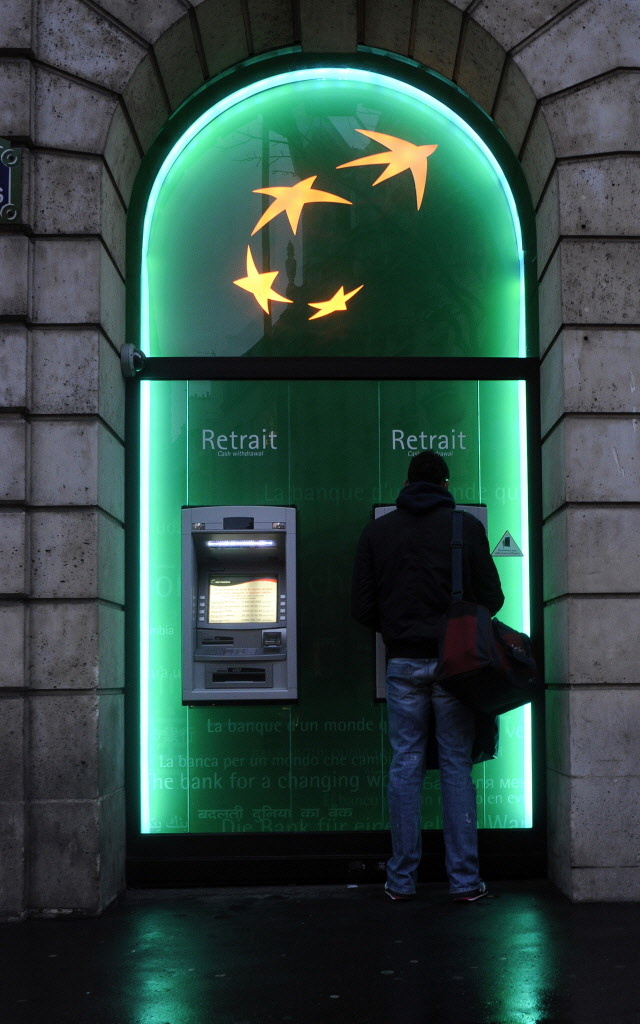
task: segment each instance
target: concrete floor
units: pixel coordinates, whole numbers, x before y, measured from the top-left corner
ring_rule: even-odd
[[[5,1024],[276,1024],[640,1024],[640,904],[572,905],[545,881],[493,883],[494,898],[470,905],[451,904],[442,885],[424,885],[415,903],[391,903],[378,885],[131,891],[99,919],[35,920],[0,926],[1,983],[0,1020]]]

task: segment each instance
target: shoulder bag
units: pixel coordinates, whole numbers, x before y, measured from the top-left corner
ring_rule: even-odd
[[[542,684],[532,652],[530,637],[491,617],[487,607],[463,600],[462,563],[462,510],[454,510],[452,520],[452,601],[449,609],[441,624],[439,640],[439,658],[435,677],[447,691],[475,710],[498,715],[532,702],[542,689]]]

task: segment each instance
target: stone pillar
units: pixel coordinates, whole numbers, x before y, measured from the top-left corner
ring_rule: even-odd
[[[0,570],[0,634],[3,638],[3,653],[0,665],[0,841],[0,911],[4,917],[19,918],[23,915],[25,898],[24,853],[26,838],[26,808],[25,763],[28,753],[26,730],[25,669],[26,600],[29,588],[29,540],[26,508],[27,480],[28,425],[25,419],[27,378],[27,330],[17,322],[0,329],[0,547],[2,554]],[[18,262],[15,269],[17,279],[27,270]],[[23,240],[16,236],[11,242]]]
[[[0,807],[0,915],[11,920],[29,913],[98,913],[124,887],[124,730],[123,585],[124,390],[119,368],[119,348],[124,339],[124,259],[125,209],[118,187],[101,154],[117,100],[99,84],[86,80],[84,73],[94,60],[69,26],[60,5],[32,5],[26,0],[11,0],[11,17],[3,17],[0,44],[11,54],[0,59],[0,77],[7,116],[0,128],[25,153],[22,217],[0,235],[1,278],[0,389],[0,624],[5,641],[0,669],[0,717],[3,748]],[[94,41],[114,35],[112,27],[93,16]],[[130,40],[131,59],[138,60],[142,49]],[[38,65],[29,58],[36,44],[42,52]],[[111,48],[123,59],[117,40],[111,37]]]
[[[637,100],[638,71],[609,69],[630,61],[623,44],[630,27],[624,20],[624,5],[589,4],[593,21],[576,12],[520,52],[519,64],[543,99],[524,157],[538,209],[540,288],[545,627],[546,637],[549,864],[551,878],[574,900],[637,900],[640,896],[640,741],[636,724],[640,716],[637,615],[640,559],[640,467],[637,381],[640,373],[640,304],[636,271],[640,260],[637,137],[631,112]],[[558,47],[564,44],[574,56],[571,62],[558,62]],[[605,42],[599,30],[599,20],[611,15]]]
[[[0,883],[0,917],[17,920],[24,915],[26,902],[25,851],[28,840],[28,736],[27,663],[28,599],[30,588],[29,540],[30,526],[28,514],[30,429],[28,419],[30,387],[28,326],[32,261],[28,214],[25,223],[0,227],[0,459],[0,635],[4,640],[0,668]],[[11,59],[0,59],[0,90],[3,97],[0,135],[12,142],[31,136],[33,72],[30,61],[19,54],[32,48],[31,3],[15,3],[0,24],[0,46],[11,52]],[[28,189],[30,164],[27,156],[24,162],[25,193]]]

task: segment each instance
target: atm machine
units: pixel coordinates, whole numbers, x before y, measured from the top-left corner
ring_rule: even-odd
[[[296,630],[296,513],[293,507],[271,506],[210,506],[182,508],[182,661],[183,705],[256,702],[288,702],[297,699]]]
[[[376,632],[375,649],[375,696],[378,701],[386,698],[386,649],[381,635]],[[487,506],[483,504],[473,505],[456,505],[457,509],[465,511],[473,515],[481,521],[487,533]],[[373,515],[376,519],[395,510],[397,505],[380,505],[374,507]]]

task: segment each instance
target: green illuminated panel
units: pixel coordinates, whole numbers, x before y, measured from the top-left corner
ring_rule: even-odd
[[[504,620],[529,630],[528,509],[524,385],[520,382],[318,382],[145,383],[141,384],[141,828],[143,832],[252,833],[386,829],[385,776],[389,760],[384,707],[373,700],[371,637],[348,616],[351,565],[358,536],[375,503],[392,503],[403,484],[409,456],[428,447],[451,459],[451,488],[460,503],[486,502],[492,549],[508,531],[525,557],[497,559],[507,599]],[[141,348],[150,355],[525,356],[523,255],[519,222],[509,184],[490,151],[461,118],[424,92],[370,71],[334,68],[297,71],[253,84],[212,107],[175,143],[153,185],[145,218],[141,282]],[[191,504],[296,504],[298,527],[299,703],[292,707],[182,707],[180,701],[180,506]],[[502,718],[500,757],[475,769],[480,824],[491,829],[531,826],[530,712],[525,708]],[[437,776],[429,775],[424,794],[424,827],[441,827]]]
[[[392,503],[404,482],[409,457],[423,446],[434,448],[451,462],[451,489],[460,503],[486,502],[492,549],[507,530],[526,557],[496,559],[507,597],[504,620],[528,628],[528,546],[526,532],[526,463],[519,424],[525,422],[521,382],[320,382],[143,383],[142,444],[148,470],[142,481],[141,566],[142,832],[252,833],[320,831],[357,831],[387,828],[385,778],[389,760],[384,706],[375,702],[371,636],[349,618],[350,574],[357,538],[375,503]],[[299,703],[292,707],[182,707],[180,680],[180,506],[234,503],[296,504],[298,525]],[[499,759],[475,769],[480,825],[489,829],[531,826],[530,721],[526,708],[502,717]],[[429,774],[424,795],[424,828],[441,827],[437,774]],[[248,455],[248,436],[268,437],[266,445]]]
[[[141,348],[149,355],[399,355],[519,356],[525,354],[522,245],[519,223],[509,185],[490,151],[461,118],[424,92],[379,74],[336,68],[294,72],[259,82],[211,108],[172,148],[153,187],[147,211],[143,244]],[[332,299],[335,310],[326,315]]]

